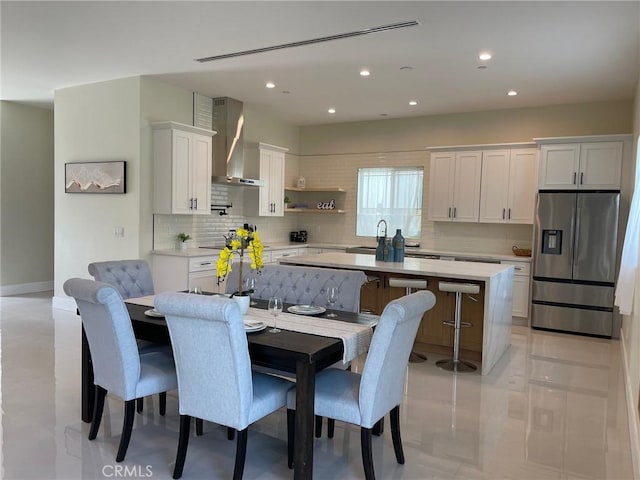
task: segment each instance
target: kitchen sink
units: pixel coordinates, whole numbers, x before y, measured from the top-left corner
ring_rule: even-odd
[[[350,247],[346,249],[346,253],[366,253],[368,254],[375,253],[376,247],[370,246],[357,246],[355,247]]]

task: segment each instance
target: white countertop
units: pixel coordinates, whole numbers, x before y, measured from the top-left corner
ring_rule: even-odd
[[[282,259],[279,263],[290,264],[332,267],[336,268],[364,270],[413,275],[443,277],[485,281],[514,267],[510,265],[459,261],[455,262],[450,261],[413,258],[405,258],[405,262],[388,262],[376,261],[374,255],[365,254],[333,253],[326,253],[304,255]]]
[[[410,254],[414,253],[428,255],[435,255],[451,257],[465,257],[477,259],[485,259],[488,261],[508,261],[531,262],[531,257],[521,257],[511,254],[497,254],[465,252],[434,250],[411,247],[406,247],[405,254]],[[350,248],[362,245],[344,245],[321,243],[268,242],[264,249],[267,251],[280,250],[294,248],[329,248],[343,249]],[[171,249],[165,250],[153,250],[152,254],[191,257],[198,256],[217,255],[220,250],[216,249],[194,247],[186,250]],[[373,249],[370,256],[375,256]]]

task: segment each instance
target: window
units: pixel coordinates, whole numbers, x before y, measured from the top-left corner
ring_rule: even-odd
[[[398,228],[402,229],[403,237],[419,239],[421,235],[422,201],[423,183],[423,167],[383,167],[381,168],[362,168],[358,169],[356,236],[374,237],[381,232],[377,232],[377,223],[382,219],[386,220],[388,227],[388,233],[391,237]]]

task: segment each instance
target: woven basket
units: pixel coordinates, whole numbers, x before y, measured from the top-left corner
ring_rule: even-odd
[[[512,249],[513,253],[517,256],[523,256],[530,257],[533,250],[529,249],[519,248],[517,246],[513,246]]]

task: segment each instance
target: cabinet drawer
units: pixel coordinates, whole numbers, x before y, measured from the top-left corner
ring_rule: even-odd
[[[277,262],[279,258],[298,256],[299,252],[297,248],[292,249],[276,250],[275,250],[271,252],[271,261],[273,262]]]
[[[218,257],[217,256],[198,257],[194,257],[189,259],[189,272],[195,272],[209,270],[215,270]]]
[[[529,277],[530,275],[531,264],[529,262],[507,261],[501,261],[501,264],[509,265],[513,265],[515,270],[514,274],[517,276],[525,276]]]

